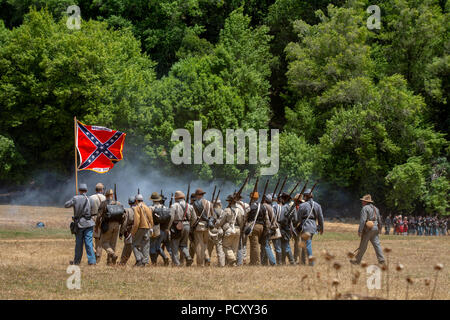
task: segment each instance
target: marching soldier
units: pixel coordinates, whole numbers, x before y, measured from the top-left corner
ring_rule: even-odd
[[[186,202],[184,193],[181,191],[176,191],[174,196],[175,202],[171,207],[171,219],[169,223],[172,255],[172,264],[175,266],[180,266],[179,253],[185,256],[186,264],[188,266],[192,265],[193,261],[187,248],[190,229],[191,225],[194,223],[195,215],[193,207]]]
[[[153,225],[154,227],[152,212],[150,208],[144,203],[142,194],[138,194],[136,197],[136,206],[134,209],[134,223],[131,232],[133,243],[132,241],[133,250],[136,260],[135,266],[139,266],[144,267],[149,264],[150,239],[153,232]]]
[[[304,202],[301,195],[297,193],[294,197],[293,202],[294,203],[290,204],[295,206],[293,219],[292,220],[293,225],[292,236],[294,240],[294,250],[293,254],[294,258],[294,262],[297,264],[300,259],[300,243],[301,241],[300,234],[296,228],[298,223],[297,214],[300,204]]]
[[[169,260],[161,247],[162,239],[162,234],[165,232],[161,230],[160,221],[164,220],[165,207],[162,203],[162,197],[156,191],[151,194],[150,200],[154,203],[150,208],[152,212],[154,225],[153,230],[153,234],[150,240],[150,256],[152,264],[156,266],[158,254],[162,257],[165,265],[168,265]],[[168,215],[170,222],[170,212]]]
[[[281,245],[282,253],[281,262],[284,266],[286,257],[287,256],[291,265],[294,265],[295,263],[292,251],[290,245],[290,239],[292,235],[292,230],[291,226],[292,220],[294,216],[294,210],[292,210],[296,208],[291,208],[290,200],[291,198],[288,193],[283,192],[281,195],[281,200],[282,206],[280,218],[280,229],[282,237],[281,238]]]
[[[104,195],[103,196],[104,188],[104,187],[102,183],[97,183],[96,188],[96,193],[90,196],[89,198],[91,205],[91,215],[95,218],[94,222],[97,218],[97,214],[101,203],[106,199]],[[95,229],[94,230],[94,235],[93,233],[94,241],[94,249],[98,260],[100,259],[102,251],[102,249],[100,245],[100,237],[101,233],[99,228]]]
[[[238,266],[243,265],[247,255],[247,250],[246,252],[248,236],[241,229],[241,235],[240,235],[238,251],[237,256],[237,264]],[[237,205],[241,207],[244,213],[244,221],[247,221],[247,216],[250,210],[250,205],[242,201],[243,198],[240,194],[237,203]]]
[[[209,231],[208,229],[213,227],[213,223],[211,226],[212,210],[212,203],[203,197],[206,192],[201,189],[197,189],[195,192],[196,199],[193,205],[194,210],[195,214],[195,221],[193,227],[194,237],[194,241],[196,249],[196,258],[197,266],[210,265],[210,258],[207,249],[208,242],[209,236]]]
[[[240,234],[244,224],[244,213],[241,207],[236,204],[236,201],[232,195],[229,195],[226,200],[229,202],[229,206],[225,209],[224,209],[222,214],[216,222],[215,227],[223,229],[223,248],[225,252],[226,256],[227,265],[232,266],[237,266],[237,253],[239,245]]]
[[[320,234],[323,234],[324,226],[324,220],[322,210],[320,204],[319,204],[313,200],[313,194],[310,188],[304,192],[305,201],[299,207],[297,214],[299,220],[300,230],[300,236],[305,245],[302,245],[301,260],[302,264],[306,264],[306,259],[305,248],[308,255],[309,260],[312,256],[312,239],[313,235],[319,231]],[[309,261],[309,265],[312,266],[314,265],[314,261]]]
[[[273,260],[275,260],[272,252],[270,247],[266,247],[264,241],[264,228],[270,229],[270,223],[267,211],[265,206],[257,203],[259,196],[258,192],[252,192],[250,195],[251,201],[250,210],[247,216],[246,225],[246,234],[248,234],[250,242],[250,265],[256,265],[260,264],[261,253],[260,251],[263,247],[268,257],[272,256]]]
[[[168,219],[166,219],[160,220],[160,224],[161,244],[161,250],[164,251],[164,247],[166,249],[170,257],[171,255],[172,257],[172,252],[170,242],[169,235],[170,237],[169,225],[170,219],[170,215]],[[162,202],[161,202],[164,208],[168,208],[165,205],[166,197],[162,196],[161,194],[162,198]],[[168,258],[164,260],[164,266],[168,266],[170,262]],[[170,207],[169,210],[170,212]]]
[[[381,217],[378,208],[374,207],[370,194],[364,196],[360,199],[362,202],[362,206],[359,229],[358,234],[361,238],[361,240],[355,260],[349,261],[353,264],[360,264],[360,263],[365,252],[366,251],[368,242],[370,241],[374,247],[379,264],[385,264],[385,259],[381,247],[378,235],[382,231],[377,227],[381,225]]]
[[[225,255],[223,245],[223,236],[224,230],[216,224],[213,229],[209,229],[208,251],[210,258],[212,255],[212,251],[215,245],[216,251],[218,258],[218,263],[219,267],[225,266]],[[222,216],[223,212],[220,199],[218,199],[216,203],[213,204],[213,217],[216,222],[220,220]]]
[[[192,226],[190,226],[189,235],[188,237],[189,241],[189,254],[192,259],[196,258],[195,257],[196,250],[194,238],[194,234]],[[189,204],[192,208],[193,210],[193,206],[196,199],[195,193],[192,193],[189,198]],[[180,257],[180,264],[182,265],[184,264],[185,256],[183,253]]]
[[[99,226],[96,225],[97,229],[99,227],[101,231],[100,242],[100,247],[104,249],[108,253],[107,260],[107,265],[115,265],[118,257],[115,252],[116,245],[120,227],[122,221],[114,220],[108,218],[106,214],[107,214],[108,210],[107,206],[112,205],[116,205],[121,206],[120,202],[113,200],[114,192],[111,188],[105,194],[106,199],[100,205],[98,211],[98,215],[100,219],[97,219]],[[100,262],[101,253],[98,257],[97,262]]]
[[[277,195],[276,194],[272,194],[272,205],[274,216],[275,222],[276,222],[278,226],[278,230],[276,235],[272,238],[272,242],[275,250],[276,257],[276,261],[277,265],[281,265],[282,261],[281,238],[281,230],[279,224],[279,222],[281,214],[281,210],[282,206],[279,203],[277,199]]]
[[[65,208],[74,207],[74,212],[73,221],[75,229],[71,232],[75,232],[76,240],[74,260],[69,262],[70,264],[79,265],[81,261],[83,252],[83,242],[85,246],[89,265],[96,265],[96,259],[93,247],[92,239],[94,222],[91,215],[91,207],[89,199],[86,195],[88,189],[86,184],[80,184],[78,189],[80,194],[75,196],[70,200],[65,203]]]
[[[270,237],[274,234],[276,229],[278,225],[277,221],[275,220],[275,216],[273,212],[271,195],[267,194],[263,198],[263,205],[266,213],[268,217],[268,228],[266,225],[263,231],[263,235],[260,242],[261,262],[262,265],[267,265],[269,261],[270,265],[276,265],[276,260],[273,254],[272,249],[270,245]]]
[[[131,230],[134,223],[134,213],[135,201],[136,203],[135,197],[131,197],[127,200],[130,207],[125,209],[124,221],[121,225],[119,232],[119,237],[121,240],[124,236],[124,245],[121,256],[120,262],[119,264],[125,266],[130,257],[132,252],[132,243]]]

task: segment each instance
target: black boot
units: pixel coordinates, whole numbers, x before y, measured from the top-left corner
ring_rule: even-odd
[[[158,254],[150,254],[151,261],[152,265],[156,265],[157,264],[157,260]]]

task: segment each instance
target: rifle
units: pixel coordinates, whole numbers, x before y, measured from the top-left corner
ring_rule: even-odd
[[[189,181],[187,192],[186,199],[186,203],[188,204],[190,200],[190,183]]]
[[[265,199],[265,195],[267,190],[268,184],[270,179],[267,179],[264,189],[263,195],[262,195],[260,203],[262,204],[264,199]]]
[[[305,184],[302,189],[299,195],[299,199],[298,197],[297,201],[300,202],[300,197],[301,199],[304,192],[309,181],[308,179],[305,183]]]
[[[211,202],[214,202],[214,199],[217,185],[216,187],[215,185],[214,190],[212,196]]]
[[[140,189],[138,187],[138,194],[140,194]]]
[[[221,189],[220,191],[220,188],[217,194],[215,201],[214,199],[213,207],[214,207],[218,200],[220,193]]]
[[[253,187],[253,191],[250,196],[250,206],[253,202],[252,197],[252,193],[253,195],[256,191],[257,192],[258,187],[259,177],[257,177],[254,188]]]
[[[311,194],[313,192],[319,181],[316,181],[316,182],[311,189]]]
[[[245,186],[248,182],[250,175],[248,175],[245,180],[243,184],[237,193],[235,192],[237,191],[234,191],[233,196],[233,200],[234,202],[238,201],[239,198]],[[231,201],[228,205],[228,209],[230,207],[231,203]]]
[[[114,200],[117,201],[117,195],[116,188],[116,184],[114,184]]]
[[[272,198],[274,196],[279,185],[280,179],[279,177],[278,180],[274,190],[272,194]]]
[[[173,193],[171,193],[171,197],[169,205],[169,209],[172,205],[173,201]]]
[[[290,193],[289,196],[291,196],[300,183],[301,181],[300,179],[298,182],[294,187]]]
[[[287,176],[286,176],[278,193],[277,197],[277,201],[280,202],[279,200],[280,198],[281,193],[283,189],[287,179]]]

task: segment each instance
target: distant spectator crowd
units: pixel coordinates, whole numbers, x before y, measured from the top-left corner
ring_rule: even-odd
[[[444,236],[448,234],[448,228],[447,230],[448,221],[448,217],[428,216],[424,217],[420,216],[416,217],[411,216],[411,217],[399,215],[392,218],[390,214],[384,219],[385,233],[387,235],[389,235],[392,228],[392,230],[394,235],[409,235]]]

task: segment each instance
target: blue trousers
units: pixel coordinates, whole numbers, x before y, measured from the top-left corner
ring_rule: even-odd
[[[312,256],[312,235],[310,239],[306,241],[306,251],[305,248],[302,248],[301,255],[301,260],[302,264],[306,264],[306,253],[308,256]],[[315,264],[313,262],[309,264],[312,266]]]
[[[152,262],[154,261],[156,263],[158,253],[164,259],[166,259],[167,258],[162,248],[161,249],[162,239],[161,231],[159,236],[155,238],[151,238],[150,243],[150,256],[153,257]]]
[[[423,227],[422,226],[418,226],[417,229],[417,235],[421,236],[422,234],[423,236]]]
[[[78,230],[76,234],[75,255],[74,260],[74,264],[78,265],[81,261],[83,253],[83,244],[84,244],[88,260],[88,264],[96,264],[96,259],[93,247],[93,227],[89,227],[87,228],[83,228]]]
[[[266,238],[265,241],[264,245],[261,245],[260,250],[261,264],[263,265],[267,265],[268,261],[266,260],[269,260],[270,265],[275,265],[276,263],[276,261],[271,247],[269,238]]]
[[[292,251],[290,245],[289,240],[287,240],[282,237],[281,240],[282,259],[282,264],[285,264],[285,257],[287,256],[289,260],[290,263],[293,264],[295,263]]]

